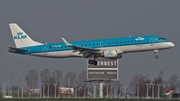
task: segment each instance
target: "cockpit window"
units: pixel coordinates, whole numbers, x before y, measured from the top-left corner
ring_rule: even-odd
[[[157,40],[166,40],[166,39],[162,37]]]

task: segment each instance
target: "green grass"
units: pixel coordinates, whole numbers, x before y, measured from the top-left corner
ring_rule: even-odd
[[[71,98],[73,99],[69,98],[48,98],[36,99],[32,98],[34,99],[0,99],[0,101],[180,101],[180,99],[89,99],[77,98],[78,99]]]

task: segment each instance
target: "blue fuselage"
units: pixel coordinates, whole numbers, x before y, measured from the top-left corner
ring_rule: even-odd
[[[148,36],[132,36],[121,38],[102,39],[98,40],[91,40],[72,42],[68,42],[71,44],[82,47],[97,49],[118,49],[123,51],[123,53],[134,52],[145,51],[158,50],[170,48],[174,46],[174,44],[166,39],[160,36],[154,35],[150,35]],[[38,56],[53,57],[57,58],[66,57],[81,57],[82,55],[77,52],[74,52],[72,47],[68,47],[65,43],[54,43],[50,44],[46,44],[34,46],[23,47],[22,49],[29,50],[25,52],[18,52],[18,54],[28,54]]]

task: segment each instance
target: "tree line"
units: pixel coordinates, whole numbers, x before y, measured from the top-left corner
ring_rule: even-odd
[[[75,92],[79,92],[79,95],[77,96],[84,96],[84,94],[88,95],[87,94],[87,90],[90,92],[92,92],[93,88],[93,84],[92,83],[88,83],[84,82],[87,80],[87,71],[81,71],[81,72],[77,74],[76,72],[70,71],[63,74],[63,71],[58,69],[53,71],[51,71],[48,69],[43,70],[38,73],[38,71],[33,69],[32,71],[31,69],[25,77],[25,81],[28,88],[38,88],[38,85],[43,84],[45,84],[45,92],[47,92],[48,88],[48,84],[49,86],[49,91],[51,95],[49,96],[54,96],[55,84],[56,86],[57,94],[58,92],[58,87],[66,87],[73,88],[77,89]],[[159,95],[163,95],[169,90],[177,90],[177,88],[180,83],[179,81],[178,83],[178,77],[175,75],[173,75],[165,80],[163,78],[163,71],[161,71],[152,81],[148,76],[148,75],[137,74],[134,76],[130,82],[129,87],[133,92],[134,97],[135,96],[144,97],[158,97],[158,93]],[[117,94],[120,94],[124,93],[121,88],[122,86],[120,82],[121,81],[117,81],[112,84],[110,80],[106,80],[104,83],[103,90],[103,94],[104,96],[108,94],[107,93],[110,95],[114,95],[114,91],[111,90],[113,85],[114,88],[112,89],[115,89]],[[82,89],[79,89],[77,88],[79,87]],[[42,87],[43,86],[39,87],[42,88]]]
[[[71,72],[66,72],[63,76],[63,71],[58,69],[53,71],[48,70],[50,69],[41,70],[39,75],[38,71],[33,69],[32,71],[31,69],[25,77],[25,81],[28,88],[37,88],[39,83],[51,83],[59,85],[66,87],[69,87],[82,86],[84,82],[87,78],[87,76],[86,71],[81,71],[77,76],[76,72],[70,71]]]
[[[162,96],[163,95],[167,92],[171,90],[176,91],[180,91],[176,88],[179,86],[180,86],[180,81],[179,83],[177,75],[173,75],[168,78],[164,80],[163,78],[163,74],[164,74],[162,70],[158,75],[159,76],[155,77],[152,81],[148,76],[148,75],[137,74],[133,77],[129,85],[129,86],[134,93],[134,96],[145,97],[158,97],[158,95]]]
[[[50,97],[54,97],[55,96],[55,88],[57,93],[56,95],[60,95],[58,94],[59,90],[58,87],[63,87],[74,88],[74,93],[76,93],[77,97],[80,97],[87,96],[90,91],[92,95],[93,91],[93,87],[95,83],[89,82],[87,80],[87,71],[81,71],[81,72],[77,74],[76,72],[70,71],[65,73],[61,70],[57,69],[58,70],[51,71],[48,69],[41,70],[39,74],[38,71],[34,69],[32,71],[31,69],[25,77],[25,81],[28,88],[40,88],[43,94],[43,92],[45,92],[45,96],[48,96],[47,91],[48,93],[48,85],[49,87],[49,91]],[[119,89],[121,85],[119,81],[114,82],[114,84],[110,81],[112,80],[107,80],[106,79],[105,84],[103,87],[103,94],[104,96],[107,95],[108,92],[109,96],[112,96],[114,92],[112,89],[118,88],[117,92],[120,92]],[[97,90],[97,92],[99,87],[98,82],[96,82]],[[62,96],[61,94],[60,96]],[[115,88],[112,88],[113,87]]]

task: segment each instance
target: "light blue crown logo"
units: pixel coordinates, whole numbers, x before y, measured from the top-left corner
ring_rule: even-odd
[[[113,53],[109,51],[107,55],[113,55]]]
[[[22,35],[24,33],[22,32],[17,32],[17,35]]]
[[[143,37],[139,37],[134,40],[140,41],[138,40],[144,40],[144,38]]]
[[[19,32],[21,31],[17,32],[17,35],[13,36],[15,40],[16,39],[26,39],[28,37],[25,35],[23,35],[23,32]]]

